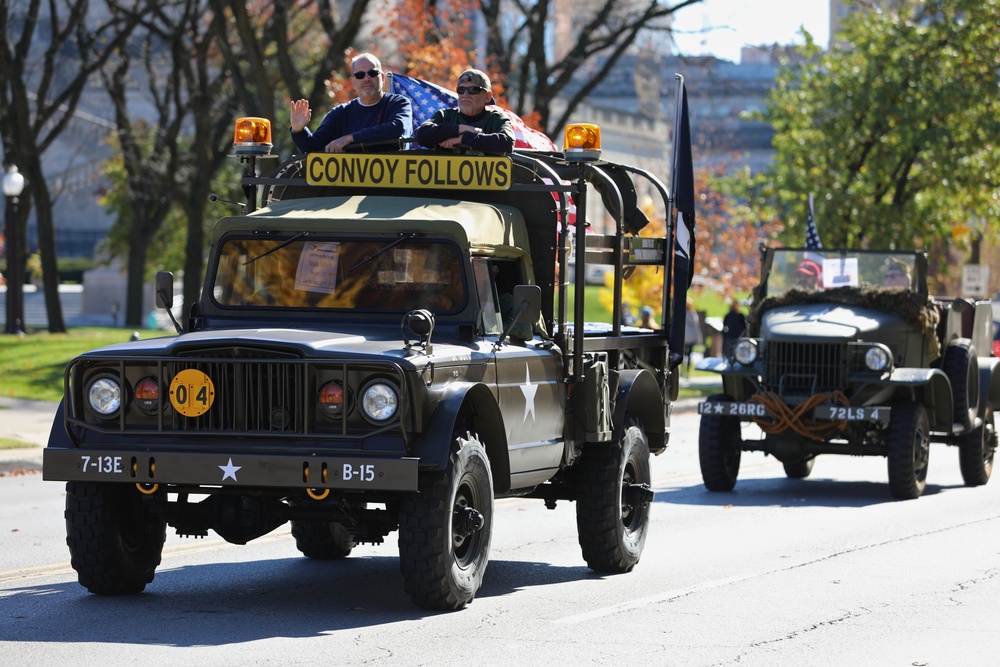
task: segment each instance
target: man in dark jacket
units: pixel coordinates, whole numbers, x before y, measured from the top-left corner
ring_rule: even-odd
[[[460,75],[456,91],[458,95],[458,107],[439,110],[416,130],[415,136],[419,144],[428,148],[449,148],[466,147],[487,154],[510,154],[516,140],[509,118],[499,111],[486,109],[487,104],[495,103],[489,78],[483,71],[469,68]]]
[[[726,356],[730,356],[737,341],[745,332],[747,325],[746,318],[740,309],[739,302],[734,299],[731,303],[730,311],[726,314],[723,320],[723,351]]]
[[[291,101],[291,136],[298,150],[302,152],[322,152],[341,153],[349,144],[379,144],[410,136],[412,132],[412,110],[410,100],[401,95],[383,92],[386,81],[379,59],[368,52],[355,57],[351,63],[352,74],[351,83],[358,95],[355,99],[332,108],[326,115],[314,134],[308,128],[312,113],[307,100]]]

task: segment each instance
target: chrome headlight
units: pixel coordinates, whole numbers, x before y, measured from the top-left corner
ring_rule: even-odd
[[[748,338],[742,338],[737,341],[734,350],[733,355],[737,362],[743,365],[751,365],[758,359],[759,351],[758,345],[756,340]]]
[[[91,383],[87,391],[87,396],[90,408],[103,417],[109,417],[115,414],[123,405],[123,394],[121,385],[114,377],[102,376]]]
[[[371,381],[362,391],[361,404],[363,413],[367,419],[374,422],[383,423],[393,418],[397,413],[399,405],[398,391],[394,386],[382,380]]]
[[[874,345],[867,350],[865,357],[865,363],[867,368],[873,371],[880,372],[884,371],[890,368],[892,364],[892,354],[884,345]]]

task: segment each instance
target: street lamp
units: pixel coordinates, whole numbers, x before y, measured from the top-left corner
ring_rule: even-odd
[[[3,192],[6,200],[5,221],[5,252],[7,259],[6,334],[23,334],[22,324],[24,315],[23,288],[24,267],[21,262],[21,242],[17,217],[19,198],[25,186],[25,180],[15,165],[9,165],[3,179]]]

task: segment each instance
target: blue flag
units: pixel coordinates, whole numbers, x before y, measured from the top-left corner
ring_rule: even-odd
[[[437,111],[443,108],[453,107],[457,106],[457,94],[433,83],[399,74],[389,73],[390,83],[389,92],[405,96],[411,101],[414,130],[427,120]]]
[[[809,207],[808,211],[805,248],[809,249],[822,249],[823,247],[815,223],[813,205],[813,193],[809,194]]]

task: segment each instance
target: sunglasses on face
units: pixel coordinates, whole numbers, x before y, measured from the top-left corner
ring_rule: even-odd
[[[486,89],[480,86],[458,86],[456,90],[459,95],[466,94],[477,95],[486,91]]]
[[[377,78],[382,72],[378,69],[371,69],[366,72],[364,71],[358,71],[353,73],[353,76],[355,79],[362,80],[367,76],[371,78]]]

